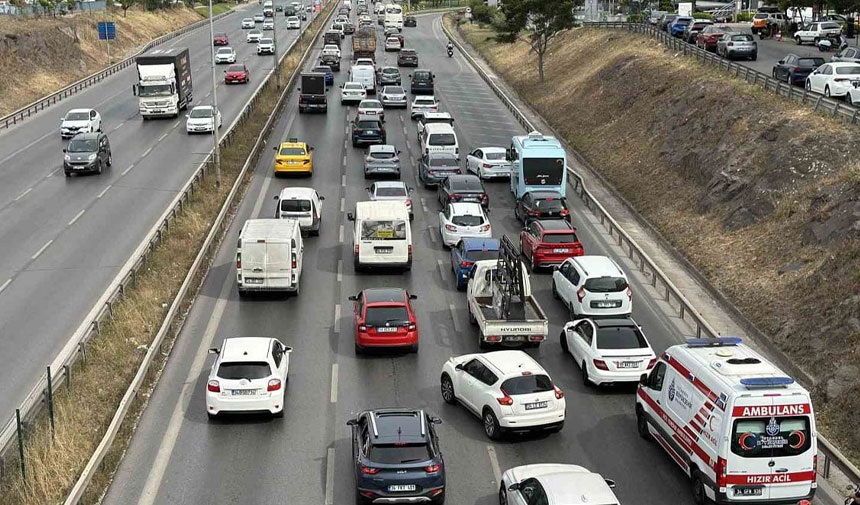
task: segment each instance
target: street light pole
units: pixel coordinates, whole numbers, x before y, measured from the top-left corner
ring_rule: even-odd
[[[273,8],[272,16],[273,24],[273,49],[274,47],[273,55],[274,59],[273,66],[273,72],[275,73],[276,89],[280,89],[281,84],[280,73],[278,67],[277,30],[276,26],[277,26],[276,20],[277,16]]]
[[[212,0],[209,0],[209,16],[210,38],[211,53],[212,83],[213,87],[212,91],[213,101],[213,129],[214,157],[216,184],[216,187],[220,187],[221,180],[220,165],[220,149],[219,144],[220,142],[218,128],[218,113],[217,90],[216,65],[215,60],[214,37],[214,26]]]

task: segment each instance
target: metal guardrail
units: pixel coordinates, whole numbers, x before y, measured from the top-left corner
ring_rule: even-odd
[[[859,108],[842,100],[831,98],[816,92],[807,90],[776,79],[763,73],[712,53],[671,35],[648,24],[640,23],[614,22],[586,22],[581,25],[588,28],[601,28],[624,29],[631,32],[644,34],[652,36],[673,50],[681,51],[683,55],[693,57],[697,60],[724,70],[736,77],[741,77],[750,84],[761,86],[764,90],[811,107],[816,111],[822,109],[835,118],[840,118],[850,124],[857,124]]]
[[[695,326],[697,336],[718,336],[719,334],[702,316],[636,242],[622,228],[588,190],[581,176],[568,167],[568,171],[573,179],[571,183],[577,195],[581,198],[592,213],[598,217],[616,243],[638,267],[640,272],[647,278],[655,289],[663,288],[663,298],[668,304],[678,307],[678,314],[681,319],[690,318]],[[833,465],[853,482],[860,482],[860,470],[855,466],[830,442],[822,435],[818,434],[818,453],[824,457],[818,470],[824,479],[829,478]],[[443,31],[457,46],[463,56],[476,70],[480,76],[513,114],[519,124],[528,132],[536,130],[536,128],[475,59],[451,33],[442,22]],[[645,26],[625,23],[602,22],[589,24],[604,27],[626,29],[631,26]],[[578,153],[568,147],[569,151],[584,165],[589,165]]]
[[[65,383],[68,387],[71,380],[72,365],[79,360],[85,360],[88,342],[100,333],[100,327],[105,318],[112,317],[114,303],[123,297],[125,289],[136,282],[137,274],[146,264],[148,256],[162,240],[173,222],[190,200],[194,192],[213,166],[213,152],[211,150],[134,251],[65,345],[52,362],[49,368],[51,372],[51,384],[49,389],[47,371],[40,378],[24,399],[19,407],[22,423],[26,428],[46,406],[50,389],[56,390]],[[0,432],[0,469],[5,468],[5,463],[18,446],[16,414],[12,413]],[[237,125],[255,109],[260,92],[272,73],[271,69],[261,81],[236,118],[228,127],[221,139],[221,146],[230,145],[233,141]],[[295,40],[281,58],[282,62],[294,45]],[[257,152],[252,150],[252,158],[256,160]]]
[[[133,64],[135,57],[158,45],[162,44],[179,36],[208,24],[208,19],[203,19],[155,39],[146,44],[142,49],[117,63],[81,79],[51,94],[41,98],[7,115],[0,118],[0,129],[9,128],[38,112],[95,84]],[[217,20],[229,15],[235,11],[231,10],[213,17]]]

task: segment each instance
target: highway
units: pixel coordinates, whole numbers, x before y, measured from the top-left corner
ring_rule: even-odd
[[[448,504],[497,504],[499,473],[515,465],[543,462],[577,463],[618,481],[616,492],[622,503],[686,505],[692,503],[689,481],[660,448],[637,437],[633,407],[634,388],[585,388],[573,360],[561,353],[558,336],[568,312],[552,297],[550,273],[533,273],[531,284],[550,319],[550,341],[528,351],[547,369],[567,397],[567,421],[561,433],[545,436],[521,436],[494,443],[485,438],[480,421],[461,407],[445,405],[439,394],[439,374],[443,361],[452,355],[478,352],[476,333],[469,323],[463,294],[455,290],[448,252],[440,243],[435,193],[417,185],[415,128],[406,111],[386,111],[388,141],[403,150],[404,178],[413,188],[415,261],[411,272],[356,274],[352,268],[351,231],[345,214],[367,197],[362,170],[362,151],[351,147],[346,131],[356,108],[340,106],[337,86],[345,81],[348,59],[336,77],[327,115],[298,114],[294,95],[268,143],[292,136],[309,141],[315,148],[315,172],[312,179],[273,179],[271,151],[260,159],[242,205],[195,303],[105,500],[108,505],[279,503],[345,504],[354,502],[350,432],[344,423],[360,410],[388,406],[419,407],[443,418],[438,431],[447,469]],[[252,217],[269,217],[273,211],[273,198],[283,187],[313,185],[325,198],[321,236],[306,238],[300,297],[256,297],[240,301],[235,287],[234,246],[243,221]],[[203,388],[213,359],[205,352],[227,336],[276,336],[293,348],[284,419],[252,417],[207,421]],[[481,145],[508,146],[511,135],[524,133],[507,110],[460,54],[446,58],[439,14],[418,17],[418,28],[404,28],[405,46],[419,50],[420,66],[435,71],[441,110],[453,113],[462,154]],[[365,287],[403,286],[419,297],[415,303],[422,344],[417,354],[354,356],[351,296]],[[587,254],[611,254],[628,273],[634,294],[634,315],[658,353],[692,332],[660,299],[578,200],[572,197],[574,221]],[[507,182],[487,183],[494,236],[517,236],[521,227],[512,214],[513,201]],[[385,62],[393,62],[396,54],[380,52],[376,55]]]
[[[152,226],[212,147],[211,135],[188,136],[185,130],[185,118],[143,120],[138,113],[137,98],[131,92],[138,75],[134,65],[38,114],[31,119],[0,134],[0,324],[0,356],[5,356],[0,395],[0,416],[5,421],[37,381]],[[93,107],[99,111],[112,148],[113,166],[100,175],[65,178],[62,169],[64,141],[59,138],[59,119],[71,108]],[[256,56],[256,44],[247,44],[239,21],[263,9],[256,4],[240,6],[236,12],[217,21],[215,30],[227,32],[240,62],[246,62],[251,72],[251,84],[225,87],[222,76],[226,65],[218,65],[218,100],[225,132],[274,62],[271,56]],[[208,25],[158,47],[189,47],[191,62],[195,105],[212,103],[211,41]],[[284,13],[277,13],[279,51],[284,51],[299,30],[286,30]]]

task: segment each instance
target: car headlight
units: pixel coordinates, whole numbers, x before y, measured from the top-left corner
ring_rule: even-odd
[[[97,158],[97,154],[95,153],[88,155],[88,161],[93,161]]]
[[[70,155],[68,154],[67,153],[64,157],[65,162],[66,161],[70,161],[71,159]]]

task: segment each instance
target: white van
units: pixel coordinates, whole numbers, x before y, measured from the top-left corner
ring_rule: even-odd
[[[358,82],[363,84],[368,95],[375,94],[376,86],[376,77],[374,67],[367,65],[354,65],[350,67],[349,77],[348,82]]]
[[[322,202],[325,198],[317,193],[313,188],[299,187],[290,187],[282,190],[279,195],[275,195],[276,206],[275,213],[275,218],[282,219],[294,219],[299,222],[301,231],[314,235],[319,235],[322,221]]]
[[[250,291],[284,291],[299,294],[299,282],[302,270],[303,244],[299,222],[292,219],[249,219],[244,224],[238,239],[236,261],[238,290],[241,297]]]
[[[412,237],[408,209],[403,201],[365,201],[356,203],[356,212],[348,214],[348,219],[354,222],[354,270],[359,271],[367,266],[402,266],[407,270],[411,270],[413,254]]]
[[[706,497],[720,504],[741,503],[795,503],[802,499],[811,500],[817,487],[816,478],[817,449],[815,420],[809,392],[756,352],[741,343],[741,338],[689,339],[686,344],[673,346],[666,350],[649,374],[642,374],[636,397],[637,426],[640,436],[648,440],[654,437],[693,481],[692,491],[697,502],[704,503]]]
[[[446,123],[428,123],[424,127],[421,149],[424,154],[428,154],[431,152],[448,152],[459,157],[459,150],[457,137],[452,126]]]

